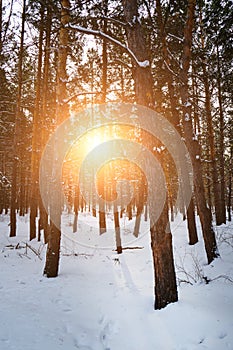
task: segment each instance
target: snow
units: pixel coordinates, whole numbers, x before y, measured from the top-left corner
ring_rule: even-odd
[[[190,121],[190,115],[187,113],[185,113],[185,121]]]
[[[175,259],[178,283],[179,301],[159,311],[153,310],[153,270],[148,231],[148,223],[142,222],[142,236],[131,245],[144,249],[124,250],[122,255],[118,255],[111,248],[98,249],[103,242],[97,239],[93,242],[92,235],[96,234],[92,219],[87,213],[80,214],[79,227],[80,234],[71,232],[72,215],[63,214],[63,229],[65,233],[62,239],[62,252],[59,277],[52,279],[48,279],[42,275],[44,264],[46,248],[42,243],[37,241],[27,242],[29,221],[27,217],[18,219],[18,237],[9,238],[9,216],[0,214],[0,350],[56,350],[60,349],[111,350],[125,349],[130,350],[194,350],[198,349],[223,350],[233,349],[233,286],[229,279],[233,280],[233,224],[223,225],[217,228],[217,238],[221,258],[217,259],[211,264],[207,266],[202,238],[195,246],[188,246],[186,223],[178,215],[172,226]],[[121,234],[126,236],[125,244],[129,245],[131,225],[123,218],[125,224]],[[90,246],[84,245],[86,236],[91,237]],[[213,280],[206,284],[203,277]],[[109,242],[106,235],[100,238]],[[110,215],[107,222],[113,221]],[[199,234],[200,225],[197,218]],[[25,247],[26,241],[30,247]]]
[[[191,106],[191,105],[190,101],[188,101],[184,103],[184,106],[187,107]]]
[[[138,61],[138,65],[142,68],[145,68],[150,66],[150,62],[147,60],[143,61],[142,62]]]

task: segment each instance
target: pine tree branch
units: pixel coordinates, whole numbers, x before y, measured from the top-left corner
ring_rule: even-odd
[[[107,34],[99,30],[96,30],[90,29],[77,25],[67,24],[69,25],[66,25],[67,28],[75,30],[85,34],[97,36],[107,40],[120,47],[129,54],[136,64],[142,68],[145,68],[149,66],[150,64],[148,60],[142,61],[144,62],[139,61],[131,49],[129,49],[129,47],[121,43],[121,42]]]

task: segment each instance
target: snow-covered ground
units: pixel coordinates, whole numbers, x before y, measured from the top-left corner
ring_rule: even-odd
[[[14,238],[9,238],[9,216],[0,215],[0,350],[70,350],[74,349],[91,350],[190,350],[202,349],[217,350],[233,350],[233,273],[233,223],[216,228],[219,248],[221,257],[207,266],[202,238],[194,247],[188,246],[186,223],[178,216],[172,226],[174,252],[178,283],[179,302],[168,305],[165,309],[157,311],[153,310],[153,270],[149,236],[146,223],[142,223],[143,233],[138,241],[131,242],[130,226],[124,221],[122,233],[124,244],[143,248],[124,250],[122,256],[113,251],[111,232],[100,237],[96,234],[94,225],[87,214],[82,214],[79,224],[79,233],[72,234],[71,229],[72,218],[68,214],[64,214],[63,226],[62,251],[59,276],[51,280],[43,276],[46,247],[38,241],[27,242],[28,234],[28,217],[18,219],[18,235]],[[204,277],[211,281],[206,284]]]

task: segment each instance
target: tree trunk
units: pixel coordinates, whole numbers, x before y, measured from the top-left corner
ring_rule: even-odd
[[[69,38],[68,33],[68,29],[64,26],[69,23],[70,16],[69,15],[70,4],[69,0],[62,0],[61,3],[62,8],[61,11],[61,25],[59,39],[58,61],[57,70],[57,81],[56,98],[57,96],[56,114],[57,126],[68,117],[68,109],[67,105],[64,101],[66,97],[66,83],[67,79],[66,68],[66,63],[67,59]],[[59,265],[60,250],[61,230],[61,208],[62,204],[55,191],[53,194],[53,198],[51,198],[51,210],[55,214],[51,216],[57,218],[56,223],[56,227],[53,222],[51,224],[46,257],[46,263],[44,273],[48,277],[56,277],[58,273]],[[54,163],[56,160],[56,142],[55,140],[54,151]],[[56,190],[56,186],[61,186],[61,183],[54,183],[54,187]]]
[[[177,109],[178,104],[178,100],[175,93],[173,78],[172,72],[167,68],[167,81],[170,101],[171,107],[171,119],[170,121],[174,126],[181,136],[182,134],[180,123],[180,119],[179,112]],[[160,0],[156,0],[157,17],[160,34],[162,48],[163,58],[166,63],[166,67],[170,67],[170,62],[166,40],[162,15],[161,3]],[[186,208],[187,212],[188,229],[189,237],[189,243],[194,244],[198,242],[197,230],[196,225],[193,202],[189,204],[189,208]]]
[[[107,44],[106,39],[103,39],[102,48],[102,90],[102,103],[104,103],[106,102],[107,84],[107,75],[108,61],[107,48]],[[104,18],[105,17],[107,17],[108,11],[108,0],[104,0],[103,3]],[[107,31],[107,23],[106,19],[104,19],[103,24],[103,33],[106,33]]]
[[[46,35],[45,40],[44,59],[43,76],[43,81],[41,95],[42,104],[41,111],[41,124],[43,131],[41,134],[40,151],[42,152],[45,145],[48,139],[49,133],[47,128],[47,124],[48,106],[47,108],[48,100],[48,94],[49,88],[48,90],[50,59],[51,33],[52,17],[52,13],[50,4],[47,4],[46,9],[47,10],[45,22],[45,31]],[[39,204],[40,220],[40,224],[39,229],[44,231],[44,241],[47,245],[48,241],[48,233],[49,229],[47,208],[45,208],[42,199],[39,193]]]
[[[224,147],[224,118],[223,107],[222,96],[221,75],[221,70],[219,54],[219,48],[217,44],[217,64],[218,74],[217,78],[218,92],[219,112],[220,132],[220,141],[219,149],[220,165],[220,193],[221,201],[220,205],[221,209],[220,219],[220,223],[226,223],[226,217],[225,196],[225,174]]]
[[[124,14],[126,22],[128,25],[126,31],[127,39],[129,47],[136,56],[139,62],[144,62],[149,60],[149,56],[144,37],[138,14],[137,3],[135,0],[129,1],[123,0]],[[150,107],[154,107],[153,86],[153,79],[150,66],[143,68],[133,62],[133,67],[132,71],[134,82],[135,98],[137,103],[146,106]]]
[[[169,226],[168,211],[167,200],[159,219],[154,226],[150,228],[151,236],[151,244],[154,262],[155,290],[155,299],[154,308],[159,309],[163,308],[170,303],[178,301],[178,296],[176,282],[175,271],[173,262],[172,237]]]
[[[77,232],[77,231],[78,225],[77,227],[78,218],[79,202],[79,187],[80,186],[76,185],[75,190],[74,207],[74,219],[73,228],[73,232]]]
[[[210,149],[211,171],[213,185],[214,203],[215,208],[216,224],[219,225],[223,224],[221,214],[222,211],[221,206],[221,200],[220,183],[218,173],[216,156],[215,137],[213,126],[211,108],[211,102],[210,89],[209,76],[207,66],[207,58],[204,58],[202,61],[203,78],[205,93],[205,107],[207,123],[207,127],[209,144]],[[200,7],[200,16],[199,14],[200,19],[201,41],[201,46],[204,53],[205,51],[204,34],[202,31],[202,10]]]
[[[195,197],[197,202],[204,240],[208,263],[210,263],[218,256],[217,247],[214,230],[213,231],[211,211],[206,207],[206,201],[204,193],[204,187],[202,173],[202,168],[200,160],[200,156],[201,152],[199,144],[194,136],[191,117],[191,105],[189,101],[188,88],[188,74],[190,65],[192,41],[192,35],[195,7],[195,0],[189,0],[188,7],[187,19],[184,31],[184,38],[183,55],[182,59],[183,65],[180,75],[182,83],[180,88],[180,92],[183,106],[183,125],[185,138],[191,159],[193,168],[193,178],[195,190]]]
[[[117,207],[114,203],[114,223],[115,229],[116,245],[116,249],[118,254],[121,254],[122,252],[122,246],[120,232],[120,230],[119,215]]]
[[[107,67],[108,63],[107,50],[107,44],[106,39],[103,39],[102,48],[102,65],[103,63],[102,70],[102,101],[100,102],[104,103],[106,102],[107,82]],[[107,229],[106,226],[106,214],[104,205],[102,204],[103,203],[99,204],[99,230],[100,234],[101,234],[105,233]],[[107,16],[108,8],[108,0],[104,0],[103,3],[104,16]],[[103,32],[106,33],[107,29],[107,22],[104,18],[103,28]],[[104,176],[102,188],[100,190],[102,195],[104,195],[104,188],[105,176]]]
[[[204,62],[203,65],[203,74],[205,93],[205,106],[207,121],[207,125],[209,145],[210,149],[211,171],[213,187],[214,201],[215,212],[216,220],[216,224],[218,225],[222,224],[221,215],[221,199],[219,189],[219,183],[217,166],[214,136],[211,108],[210,97],[210,88],[208,78],[208,74],[206,68],[206,62]]]
[[[140,226],[141,220],[141,216],[143,211],[144,203],[144,185],[143,180],[142,180],[139,186],[138,192],[136,195],[136,217],[135,221],[134,232],[133,233],[135,237],[138,237],[139,235]]]
[[[231,146],[231,150],[229,164],[230,162],[229,170],[229,174],[228,191],[228,199],[227,203],[228,217],[228,221],[231,221],[231,217],[232,203],[232,188],[233,170],[233,146]]]
[[[14,155],[12,173],[11,196],[10,220],[10,237],[16,236],[16,216],[17,202],[16,204],[17,198],[17,186],[18,164],[21,155],[19,153],[19,147],[21,140],[21,110],[22,88],[22,77],[23,59],[24,41],[24,37],[26,14],[26,0],[23,0],[23,8],[21,26],[20,47],[19,51],[18,66],[18,83],[17,96],[15,118],[14,140],[13,147],[13,151]]]
[[[0,0],[0,58],[1,60],[2,50],[2,0]]]
[[[197,229],[196,227],[195,214],[193,198],[192,196],[188,209],[187,210],[187,217],[189,237],[189,244],[192,245],[196,244],[198,241]]]
[[[30,240],[36,238],[36,220],[38,208],[39,200],[39,165],[40,145],[41,131],[40,115],[41,85],[42,61],[42,47],[43,43],[44,23],[44,7],[45,6],[41,5],[40,14],[40,27],[39,40],[38,47],[39,45],[38,60],[37,72],[36,87],[36,94],[34,106],[33,125],[32,146],[31,169],[31,181],[30,220]]]
[[[178,299],[173,257],[172,246],[172,237],[170,231],[166,232],[168,221],[168,207],[166,204],[157,223],[150,228],[151,234],[151,246],[153,254],[155,285],[155,301],[154,306],[156,310],[164,307],[171,302],[177,301]],[[132,50],[140,62],[143,62],[149,60],[149,56],[145,40],[140,23],[138,14],[137,1],[135,0],[129,1],[123,0],[124,14],[126,22],[128,25],[126,29],[127,40],[129,48]],[[154,107],[153,86],[153,80],[150,66],[144,67],[144,68],[137,65],[133,69],[133,77],[135,85],[135,98],[137,103],[149,107]],[[151,205],[150,208],[150,217],[153,217],[153,210]]]

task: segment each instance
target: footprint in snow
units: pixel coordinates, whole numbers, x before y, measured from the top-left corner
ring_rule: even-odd
[[[219,339],[224,339],[227,335],[227,333],[225,332],[223,332],[219,334]]]
[[[99,323],[104,325],[104,326],[99,336],[100,341],[104,347],[104,350],[110,350],[109,341],[110,340],[112,335],[117,333],[118,331],[117,326],[115,322],[111,320],[106,322],[104,317],[102,317]]]
[[[78,340],[75,338],[74,339],[74,344],[75,348],[76,348],[80,350],[93,350],[90,346],[86,345],[79,344]]]

